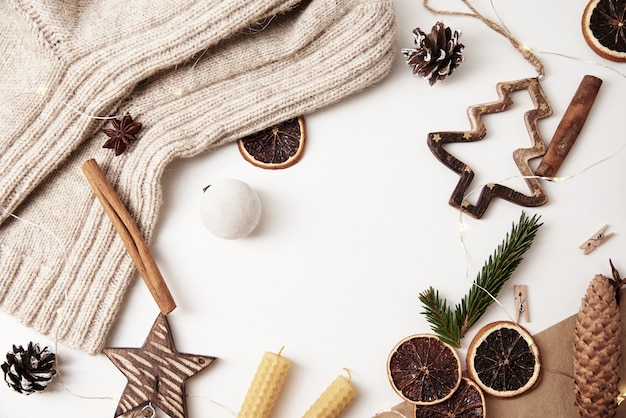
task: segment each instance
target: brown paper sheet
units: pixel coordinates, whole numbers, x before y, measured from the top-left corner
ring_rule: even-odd
[[[500,399],[485,394],[487,408],[487,417],[492,418],[576,418],[580,416],[574,404],[573,369],[573,361],[572,344],[576,315],[573,315],[534,336],[535,341],[539,347],[543,370],[541,379],[535,388],[517,397],[509,399]],[[394,412],[381,413],[377,418],[399,418],[399,413],[404,417],[413,418],[412,407],[409,403],[405,402],[391,408]],[[619,372],[621,377],[620,389],[621,393],[626,393],[626,357],[623,354]],[[622,336],[621,352],[626,354],[626,324],[623,319],[621,332]],[[626,400],[618,407],[617,418],[626,418]],[[620,305],[622,318],[626,318],[626,302]],[[626,292],[622,292],[622,301],[626,300]]]

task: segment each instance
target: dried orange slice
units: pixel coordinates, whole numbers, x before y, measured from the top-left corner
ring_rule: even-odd
[[[602,57],[613,61],[622,62],[626,61],[626,1],[622,0],[591,0],[587,5],[583,13],[582,22],[582,27],[583,35],[587,43],[596,53]]]
[[[393,389],[405,400],[418,405],[432,404],[442,402],[451,397],[460,384],[462,371],[459,357],[454,348],[440,340],[437,336],[430,334],[417,334],[408,337],[399,342],[390,353],[388,361],[388,376]]]
[[[461,381],[460,385],[451,397],[443,402],[431,405],[414,405],[414,414],[415,418],[484,418],[486,415],[486,406],[484,396],[482,391],[476,383],[469,379],[464,377]]]
[[[238,140],[238,147],[241,154],[247,161],[256,166],[267,169],[283,169],[291,166],[297,162],[301,157],[303,153],[305,141],[305,133],[304,118],[301,116],[283,122],[242,138]]]
[[[499,397],[511,397],[516,396],[532,388],[539,380],[541,371],[539,351],[537,346],[529,333],[519,325],[508,321],[499,321],[487,325],[481,329],[471,343],[467,353],[467,370],[470,376],[481,388],[486,393]]]

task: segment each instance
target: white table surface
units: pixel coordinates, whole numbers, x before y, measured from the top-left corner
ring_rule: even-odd
[[[265,171],[244,162],[234,143],[200,157],[172,164],[164,179],[164,201],[152,249],[179,307],[168,317],[178,351],[215,356],[220,359],[187,382],[189,417],[227,417],[239,409],[264,351],[282,352],[294,364],[272,417],[299,418],[333,379],[348,367],[359,395],[344,414],[344,418],[367,418],[402,401],[387,382],[386,361],[390,349],[406,335],[429,332],[417,294],[432,284],[451,302],[461,299],[485,261],[524,211],[542,216],[543,225],[531,250],[500,295],[501,307],[494,305],[478,326],[513,315],[513,284],[527,284],[531,322],[522,324],[534,334],[576,312],[587,285],[596,273],[610,275],[609,258],[626,274],[626,222],[624,100],[625,82],[626,64],[611,63],[598,57],[585,45],[579,25],[586,0],[494,0],[495,8],[511,32],[522,42],[532,47],[547,68],[543,86],[555,114],[538,125],[548,143],[584,74],[594,74],[605,81],[580,138],[558,174],[569,179],[561,183],[543,183],[550,200],[542,207],[525,209],[501,200],[493,201],[482,220],[462,216],[446,203],[459,177],[436,160],[425,143],[428,132],[469,129],[466,107],[496,100],[495,83],[536,76],[533,68],[501,37],[476,20],[465,17],[438,17],[425,10],[419,0],[396,0],[398,35],[396,60],[390,76],[373,88],[306,117],[308,141],[304,159],[287,170]],[[0,314],[0,356],[14,345],[33,341],[53,346],[59,357],[62,380],[44,392],[27,397],[0,386],[0,418],[41,417],[112,417],[127,380],[103,355],[92,356],[69,349],[23,326],[7,314]],[[474,186],[520,176],[510,152],[531,143],[521,115],[533,106],[527,93],[514,93],[515,106],[507,112],[486,116],[487,136],[483,141],[447,148],[477,171]],[[222,178],[238,178],[258,191],[264,208],[261,223],[250,237],[232,241],[215,238],[204,229],[197,211],[203,187]],[[429,29],[439,19],[462,32],[466,60],[446,82],[430,87],[426,81],[412,75],[399,50],[413,46],[412,28]],[[115,347],[140,347],[159,311],[140,278],[135,280],[107,345]],[[577,247],[606,223],[615,236],[587,256]],[[432,1],[434,7],[464,10],[459,0]],[[491,19],[497,18],[488,0],[476,0],[475,5]],[[504,183],[526,193],[524,182],[516,178]],[[477,327],[463,340],[462,357]]]

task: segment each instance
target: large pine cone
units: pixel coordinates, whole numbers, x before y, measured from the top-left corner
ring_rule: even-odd
[[[6,383],[12,388],[18,392],[28,395],[37,391],[43,391],[57,372],[54,368],[56,359],[55,354],[50,351],[48,347],[44,347],[43,351],[38,344],[30,342],[26,350],[21,346],[17,347],[13,344],[13,353],[9,352],[6,356],[7,361],[0,366],[3,372]]]
[[[438,81],[443,81],[447,76],[452,74],[454,70],[464,59],[462,53],[464,48],[463,44],[459,43],[460,31],[453,31],[439,20],[432,28],[430,34],[426,34],[419,28],[414,29],[413,31],[416,48],[406,48],[402,50],[409,66],[413,67],[413,74],[418,74],[429,80],[431,86]]]
[[[618,372],[620,357],[620,315],[619,308],[616,298],[616,288],[609,278],[602,275],[596,275],[589,286],[576,319],[574,342],[574,370],[576,403],[581,417],[590,418],[608,418],[616,416],[617,402],[619,377]]]

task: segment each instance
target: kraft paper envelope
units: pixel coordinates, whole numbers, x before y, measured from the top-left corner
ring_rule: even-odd
[[[572,315],[566,319],[547,329],[537,334],[533,337],[539,348],[543,368],[541,380],[533,389],[517,397],[509,399],[499,399],[485,394],[488,418],[576,418],[580,416],[574,403],[573,368],[573,353],[572,346],[576,315]],[[626,393],[626,354],[622,354],[619,371],[621,379],[620,388],[621,393]],[[409,403],[405,402],[391,408],[405,417],[412,418],[412,407]],[[626,353],[626,320],[622,319],[622,337],[621,352]],[[626,295],[622,291],[621,317],[626,319]],[[626,400],[618,409],[617,418],[626,418]],[[392,412],[384,412],[376,418],[398,418],[400,414]]]

